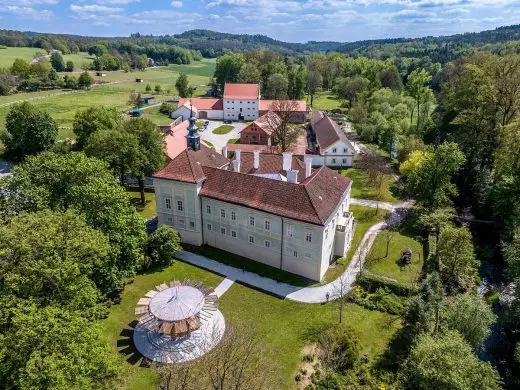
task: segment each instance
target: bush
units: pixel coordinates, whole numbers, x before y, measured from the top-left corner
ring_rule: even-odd
[[[159,110],[160,113],[170,116],[176,109],[175,105],[171,103],[163,102],[160,107]]]
[[[402,313],[404,309],[404,298],[391,293],[388,289],[380,287],[377,289],[375,293],[371,294],[366,291],[360,286],[356,286],[348,295],[348,300],[353,303],[355,303],[370,310],[376,310],[398,315]]]
[[[145,268],[150,268],[158,266],[168,266],[172,264],[173,260],[173,255],[181,250],[180,239],[178,232],[166,225],[161,225],[156,231],[147,238],[144,247],[145,262],[143,266]]]
[[[361,275],[358,281],[358,285],[362,287],[369,292],[373,292],[380,288],[384,288],[396,295],[401,296],[407,297],[411,295],[412,291],[409,287],[402,286],[385,278],[380,277],[376,275],[365,272]]]
[[[357,334],[353,328],[349,326],[343,326],[337,324],[327,326],[320,334],[318,338],[319,355],[320,359],[326,367],[337,372],[344,372],[353,367],[359,357],[360,349],[360,345]]]
[[[295,381],[298,382],[300,382],[302,380],[302,376],[301,374],[297,374],[295,377]]]

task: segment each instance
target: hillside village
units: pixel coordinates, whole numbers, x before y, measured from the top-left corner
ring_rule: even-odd
[[[0,383],[7,389],[208,389],[515,389],[520,384],[520,352],[517,290],[520,246],[519,113],[520,56],[515,53],[466,53],[451,59],[405,57],[380,59],[334,52],[299,52],[298,46],[286,46],[282,53],[261,47],[245,51],[224,51],[216,60],[192,47],[173,46],[137,36],[117,41],[49,34],[23,38],[28,47],[0,46],[0,119]],[[0,43],[24,36],[1,30]]]

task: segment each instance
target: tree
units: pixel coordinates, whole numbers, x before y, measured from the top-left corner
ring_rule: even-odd
[[[350,289],[350,285],[345,277],[342,273],[333,283],[330,299],[332,299],[334,303],[338,306],[339,318],[339,324],[342,324],[342,319],[343,309],[347,299],[347,295]]]
[[[451,299],[447,300],[442,310],[443,323],[448,329],[458,331],[471,346],[475,350],[481,348],[484,342],[490,333],[490,326],[494,323],[496,318],[490,306],[479,296],[468,293],[458,295]]]
[[[115,130],[120,128],[123,120],[121,113],[113,108],[107,108],[103,106],[95,106],[76,112],[73,123],[73,131],[76,136],[77,146],[80,150],[86,146],[91,136],[98,131],[103,130]]]
[[[188,97],[189,93],[188,88],[189,90],[189,83],[187,75],[183,73],[181,73],[178,77],[176,81],[175,86],[180,97],[184,98]]]
[[[238,77],[238,81],[241,83],[246,83],[253,84],[260,83],[261,79],[261,73],[257,64],[249,62],[243,65],[240,70]]]
[[[457,172],[464,161],[464,155],[455,143],[444,143],[438,146],[426,148],[425,155],[420,164],[407,176],[407,188],[419,204],[425,207],[429,210],[445,206],[449,206],[451,203],[450,197],[457,195],[457,190],[455,186],[451,181],[453,175]]]
[[[2,314],[3,322],[8,318],[8,323],[3,323],[0,337],[0,382],[7,388],[14,388],[24,390],[43,390],[47,389],[64,390],[73,388],[89,390],[107,390],[116,388],[120,385],[123,369],[121,362],[103,337],[97,324],[79,315],[54,306],[49,306],[41,309],[27,301],[7,310],[3,305]]]
[[[328,368],[337,372],[344,373],[353,367],[359,357],[360,349],[359,337],[355,330],[349,326],[342,326],[337,324],[335,325],[329,325],[325,327],[320,332],[317,339],[317,344],[319,349],[318,354],[321,362]]]
[[[58,125],[47,112],[42,111],[29,103],[26,102],[13,105],[7,114],[5,126],[6,132],[2,134],[2,141],[5,146],[5,154],[10,158],[16,160],[22,160],[27,156],[37,154],[50,148],[54,143],[58,134]]]
[[[162,92],[162,87],[159,85],[155,85],[154,90],[156,94],[161,94]]]
[[[65,213],[43,211],[34,213],[22,214],[9,220],[7,224],[0,227],[0,274],[4,277],[0,287],[2,294],[15,296],[20,299],[30,300],[39,306],[58,305],[66,309],[81,311],[84,315],[94,309],[101,297],[94,282],[96,274],[104,272],[103,267],[110,251],[108,240],[104,234],[89,227],[83,218],[69,212]]]
[[[141,195],[141,203],[145,206],[146,200],[144,190],[144,184],[145,178],[152,175],[164,166],[164,137],[158,128],[151,120],[142,118],[128,120],[124,125],[125,130],[136,137],[138,144],[138,158],[133,170],[133,174],[137,177]]]
[[[427,230],[430,234],[434,234],[436,239],[436,244],[438,245],[440,234],[442,230],[453,225],[452,221],[455,216],[455,210],[451,207],[442,208],[436,209],[432,211],[428,210],[420,210],[420,215],[418,221],[419,225],[423,228]]]
[[[152,90],[152,88],[150,84],[147,84],[145,88],[146,93],[147,92],[151,92]]]
[[[67,61],[65,69],[65,71],[69,72],[73,72],[74,70],[74,65],[73,61]]]
[[[24,79],[28,78],[31,72],[31,68],[29,63],[26,61],[22,59],[15,59],[11,68],[11,73],[23,79]]]
[[[306,68],[302,65],[297,67],[293,66],[291,70],[289,71],[288,76],[288,95],[289,99],[298,100],[302,99],[305,95],[306,79]]]
[[[96,285],[105,294],[113,293],[122,287],[124,278],[133,275],[142,256],[141,249],[146,237],[144,222],[131,203],[126,191],[117,183],[104,162],[94,158],[88,158],[82,153],[58,154],[47,152],[28,158],[13,169],[12,175],[4,179],[1,184],[0,201],[0,211],[5,219],[23,212],[35,212],[47,209],[61,211],[70,209],[84,216],[86,223],[92,228],[100,231],[108,237],[111,249],[108,257],[103,265],[103,271],[94,275]]]
[[[393,90],[399,91],[399,92],[403,90],[403,83],[397,69],[391,69],[387,70],[383,70],[379,75],[379,79],[383,88],[389,88]]]
[[[416,115],[416,122],[417,132],[418,134],[421,122],[421,105],[425,104],[429,101],[433,100],[433,93],[427,84],[431,81],[432,77],[426,70],[422,69],[416,69],[408,76],[407,85],[407,89],[411,97],[415,99]]]
[[[503,241],[502,246],[502,253],[504,258],[508,265],[508,272],[511,278],[515,279],[520,278],[520,228],[516,233],[512,241],[508,243]]]
[[[90,138],[86,147],[84,150],[86,155],[98,158],[106,162],[115,176],[119,178],[121,185],[124,185],[124,178],[133,171],[138,160],[139,148],[137,138],[133,134],[117,129],[113,130],[103,130],[95,132]]]
[[[287,99],[288,83],[288,79],[285,75],[278,73],[269,76],[267,81],[266,90],[266,97],[269,99]]]
[[[5,96],[11,94],[19,83],[18,81],[18,77],[14,75],[7,71],[1,71],[0,69],[0,96]]]
[[[342,98],[347,100],[350,108],[354,104],[358,95],[364,92],[368,92],[370,82],[371,81],[363,77],[358,76],[354,77],[340,78],[336,83],[334,90],[338,97]]]
[[[78,87],[85,89],[86,89],[90,88],[93,82],[93,79],[91,75],[86,71],[83,71],[78,78]]]
[[[162,267],[171,265],[173,261],[173,256],[178,252],[182,250],[180,237],[177,231],[165,225],[161,225],[156,231],[147,238],[144,247],[145,260],[147,264],[147,268],[158,266]]]
[[[377,202],[376,213],[377,215],[379,208],[379,203],[384,193],[385,186],[384,186],[386,179],[392,172],[385,158],[375,153],[371,152],[366,152],[360,159],[358,163],[360,168],[365,170],[368,174],[369,182],[376,190],[376,198]]]
[[[238,80],[240,71],[245,61],[244,56],[240,53],[227,53],[217,59],[217,61],[214,75],[219,90],[223,91],[225,83],[236,83]]]
[[[274,100],[268,108],[270,112],[266,117],[266,121],[268,125],[273,131],[274,142],[278,145],[282,152],[286,151],[292,146],[296,144],[300,132],[298,128],[291,126],[291,122],[296,112],[298,105],[297,101],[287,100]]]
[[[444,285],[447,287],[448,291],[453,292],[460,290],[464,291],[469,289],[473,283],[474,278],[476,274],[478,263],[475,258],[471,232],[465,227],[460,228],[452,227],[447,227],[441,232],[437,248],[437,258],[439,271]]]
[[[469,389],[496,390],[501,389],[501,382],[499,374],[489,363],[481,361],[476,357],[470,347],[458,332],[453,331],[440,335],[434,336],[427,334],[420,335],[413,347],[400,375],[405,389],[421,390],[442,389],[464,390]]]
[[[307,74],[307,92],[310,97],[310,106],[313,107],[314,96],[319,92],[323,84],[323,78],[319,72],[315,70],[310,70]]]
[[[64,60],[62,56],[59,52],[56,51],[51,54],[50,60],[52,68],[56,70],[58,72],[63,72],[65,69],[65,64]]]
[[[134,90],[129,95],[128,104],[132,105],[133,107],[140,108],[144,106],[144,101],[142,98],[142,97],[141,93]]]

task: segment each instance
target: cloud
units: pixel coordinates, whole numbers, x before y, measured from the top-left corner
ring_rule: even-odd
[[[124,9],[119,7],[109,7],[102,5],[95,4],[85,5],[84,6],[75,4],[71,4],[70,7],[71,11],[75,13],[95,13],[108,14],[119,13],[124,11]]]
[[[15,0],[17,1],[9,0],[0,0],[0,5],[13,6],[13,3],[17,3],[16,7],[28,7],[36,5],[54,5],[58,4],[59,0]]]
[[[170,5],[175,8],[182,8],[183,4],[183,2],[181,1],[172,1]]]
[[[53,11],[42,9],[35,9],[31,7],[22,7],[9,5],[2,8],[0,12],[5,13],[12,14],[21,19],[42,20],[46,20],[51,19],[54,15]]]

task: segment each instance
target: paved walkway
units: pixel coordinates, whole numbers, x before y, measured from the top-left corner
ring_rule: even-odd
[[[234,284],[234,280],[227,278],[225,278],[215,289],[215,293],[218,297],[219,298]]]
[[[221,293],[216,292],[220,297],[231,285],[235,281],[257,288],[282,298],[305,303],[322,303],[327,301],[327,295],[331,301],[339,296],[337,291],[341,289],[343,294],[347,293],[352,288],[366,258],[378,233],[387,226],[397,223],[403,220],[406,214],[406,210],[412,206],[413,202],[405,202],[391,206],[391,214],[387,220],[371,226],[365,234],[351,261],[342,275],[335,280],[325,285],[313,287],[300,287],[276,281],[251,272],[236,268],[190,252],[184,251],[177,255],[180,259],[197,266],[227,277],[217,288]],[[368,207],[374,207],[378,202],[366,200],[351,199],[351,204],[362,204]]]

